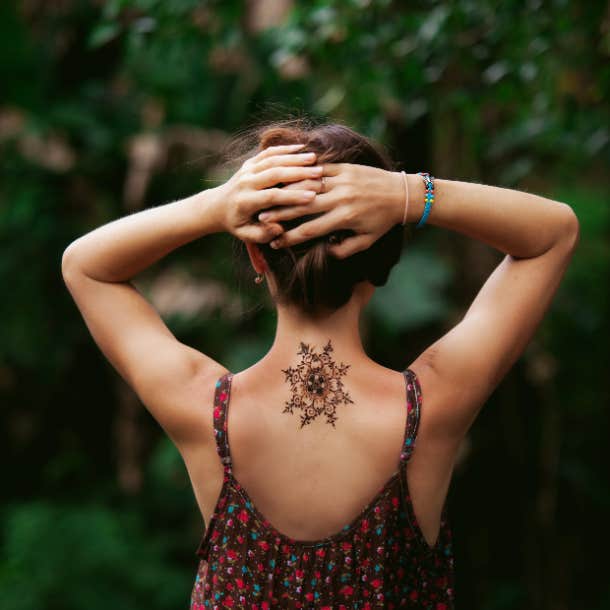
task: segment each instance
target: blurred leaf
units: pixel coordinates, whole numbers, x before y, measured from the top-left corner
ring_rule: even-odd
[[[88,43],[90,48],[94,48],[102,46],[115,38],[121,33],[121,27],[119,24],[112,22],[104,22],[95,27],[89,36]]]

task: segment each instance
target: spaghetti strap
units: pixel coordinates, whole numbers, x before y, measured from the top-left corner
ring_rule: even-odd
[[[400,458],[401,464],[406,464],[414,450],[419,424],[421,405],[421,390],[418,378],[412,369],[408,368],[402,371],[405,377],[406,387],[406,402],[407,412],[405,430],[404,443]]]
[[[233,375],[231,372],[227,372],[217,380],[215,388],[213,415],[213,425],[217,451],[223,465],[225,472],[231,472],[232,464],[228,439],[228,408],[230,396],[231,383]]]

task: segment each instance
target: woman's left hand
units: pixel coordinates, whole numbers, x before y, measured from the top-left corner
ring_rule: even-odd
[[[269,222],[281,222],[309,214],[315,217],[286,231],[270,243],[270,247],[289,247],[311,239],[345,230],[353,232],[341,241],[328,246],[329,252],[337,258],[345,258],[368,248],[395,225],[401,223],[405,206],[405,187],[401,173],[373,166],[341,162],[323,164],[324,172],[323,188],[304,212],[302,206],[288,206],[262,214],[260,219]],[[311,181],[288,185],[286,189],[316,188]],[[417,193],[417,180],[410,192]]]
[[[316,160],[315,153],[296,153],[304,144],[272,146],[267,148],[245,161],[239,170],[225,183],[219,187],[221,206],[220,210],[221,218],[220,222],[224,230],[244,241],[266,243],[283,232],[282,226],[276,222],[262,222],[258,220],[258,214],[261,210],[277,206],[290,205],[305,205],[314,199],[316,191],[292,188],[286,189],[276,186],[281,184],[321,178],[323,166],[311,166]]]

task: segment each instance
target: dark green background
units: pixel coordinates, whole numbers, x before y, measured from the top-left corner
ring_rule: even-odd
[[[122,215],[189,195],[223,178],[218,153],[229,136],[257,121],[303,114],[342,122],[384,143],[406,171],[527,190],[568,203],[580,218],[581,242],[551,308],[530,345],[485,406],[466,440],[449,495],[455,542],[458,610],[598,610],[610,608],[607,514],[610,508],[608,362],[610,8],[605,2],[456,0],[407,2],[371,1],[261,2],[167,0],[27,2],[0,2],[0,287],[0,380],[2,461],[0,607],[4,610],[118,610],[187,608],[202,524],[179,454],[97,349],[61,279],[62,250],[76,237]],[[502,254],[466,238],[431,226],[414,233],[388,285],[376,292],[367,314],[366,345],[371,357],[398,370],[457,322]],[[136,280],[179,339],[207,353],[237,372],[259,359],[271,345],[274,313],[260,306],[260,286],[235,280],[229,235],[213,235],[179,249]]]

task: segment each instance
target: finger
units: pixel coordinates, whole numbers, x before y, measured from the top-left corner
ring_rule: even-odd
[[[264,149],[252,158],[257,161],[274,155],[279,155],[289,153],[300,149],[304,147],[306,143],[297,143],[293,144],[289,144],[270,146]]]
[[[292,189],[311,190],[315,191],[318,193],[329,191],[332,184],[328,177],[324,176],[324,188],[322,188],[322,178],[311,178],[289,183],[281,187],[286,190]]]
[[[250,183],[254,188],[261,189],[272,187],[280,183],[286,183],[305,179],[320,178],[323,174],[323,166],[308,166],[286,167],[279,166],[267,169],[252,175],[250,179]]]
[[[371,246],[373,242],[370,235],[366,234],[359,234],[347,238],[340,243],[329,246],[330,253],[337,258],[342,259],[350,256]]]
[[[314,200],[317,192],[309,190],[288,190],[280,188],[273,188],[269,189],[264,189],[253,193],[247,206],[247,212],[249,217],[259,212],[260,210],[270,208],[274,206],[299,205],[307,204]],[[260,218],[260,220],[268,220],[265,218]]]
[[[257,243],[267,243],[274,238],[278,236],[283,232],[283,228],[281,225],[272,223],[259,223],[257,224],[249,224],[242,227],[239,232],[238,237],[244,241],[249,241]]]
[[[286,247],[295,245],[319,236],[327,234],[339,228],[346,228],[337,226],[341,224],[342,216],[335,209],[316,218],[301,224],[285,232],[271,242],[271,247]]]
[[[284,166],[305,165],[313,163],[316,161],[316,154],[312,152],[307,153],[295,153],[284,155],[277,155],[270,157],[268,157],[254,164],[251,170],[256,173],[275,166]]]
[[[306,205],[285,205],[281,207],[266,210],[258,214],[257,218],[261,221],[270,222],[277,222],[290,220],[306,214],[310,214],[322,212],[326,212],[329,208],[329,200],[322,195],[313,193],[315,196],[308,201]]]
[[[347,172],[347,170],[353,166],[353,164],[345,163],[335,163],[321,162],[316,165],[323,168],[322,174],[326,177],[333,177],[338,175],[342,172]]]
[[[295,153],[306,145],[303,143],[297,143],[299,144],[282,145],[267,147],[255,155],[246,159],[242,166],[244,168],[249,170],[259,162],[271,156],[291,153]]]
[[[318,212],[323,211],[328,211],[332,206],[330,200],[327,199],[327,193],[330,189],[329,184],[325,177],[324,191],[321,180],[303,180],[287,184],[280,189],[284,191],[296,190],[298,188],[301,190],[314,191],[315,195],[304,209],[301,204],[297,207],[293,207],[289,204],[278,207],[270,207],[262,211],[257,217],[262,221],[273,222],[292,219],[312,211]]]

